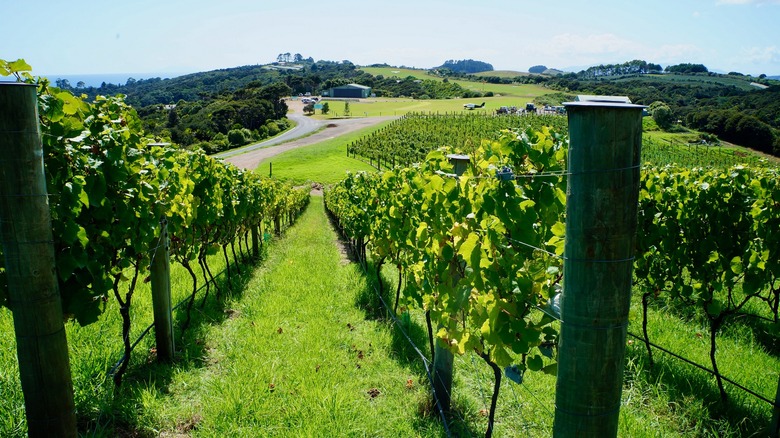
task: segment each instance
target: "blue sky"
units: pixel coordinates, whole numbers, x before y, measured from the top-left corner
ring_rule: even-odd
[[[780,75],[780,0],[656,0],[652,1],[496,0],[398,0],[380,3],[344,0],[253,1],[247,0],[191,0],[187,1],[145,0],[118,2],[87,0],[64,2],[52,0],[26,1],[6,0],[0,11],[0,58],[10,60],[25,58],[37,74],[83,74],[132,73],[142,78],[144,73],[184,73],[272,62],[283,51],[326,60],[349,60],[359,65],[385,62],[396,66],[433,67],[449,59],[475,59],[491,63],[497,69],[526,71],[531,66],[540,64],[555,68],[583,67],[603,63],[617,63],[637,59],[666,65],[684,62],[700,63],[715,71]]]

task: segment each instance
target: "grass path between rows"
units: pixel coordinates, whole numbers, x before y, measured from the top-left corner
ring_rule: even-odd
[[[325,214],[321,197],[312,197],[312,203],[296,225],[270,247],[265,263],[255,271],[240,298],[225,304],[230,317],[205,331],[203,341],[207,355],[205,367],[176,374],[168,386],[168,395],[149,389],[142,399],[146,425],[156,424],[163,436],[297,436],[443,436],[441,424],[422,410],[427,398],[426,380],[413,363],[394,354],[392,328],[385,323],[370,319],[360,305],[369,285],[357,264],[345,262],[336,245],[337,237]]]

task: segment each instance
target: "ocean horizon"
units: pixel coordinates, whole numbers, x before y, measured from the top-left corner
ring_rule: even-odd
[[[49,79],[52,84],[56,83],[57,79],[68,80],[71,86],[75,88],[79,82],[84,82],[85,87],[100,87],[103,82],[107,84],[124,85],[130,77],[136,80],[156,78],[168,79],[184,75],[189,73],[174,73],[169,72],[165,73],[122,73],[100,74],[43,74],[39,75]]]

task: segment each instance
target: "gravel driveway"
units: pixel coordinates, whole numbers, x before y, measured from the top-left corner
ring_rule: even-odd
[[[325,120],[313,119],[303,114],[303,105],[299,100],[286,101],[292,112],[288,113],[288,117],[297,123],[296,127],[286,133],[268,141],[242,148],[237,151],[228,151],[216,156],[243,169],[254,170],[264,160],[289,150],[314,144],[340,136],[367,127],[372,126],[381,122],[398,118],[395,116]],[[309,135],[322,127],[326,127],[320,131]]]

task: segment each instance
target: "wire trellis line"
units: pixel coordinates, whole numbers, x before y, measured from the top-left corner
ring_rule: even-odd
[[[401,323],[384,299],[379,291],[373,283],[372,287],[379,298],[386,312],[392,319],[393,323],[401,332],[412,347],[422,360],[425,371],[428,378],[432,395],[446,433],[448,437],[452,436],[443,410],[433,389],[433,377],[430,370],[430,362],[414,342],[406,331]],[[370,275],[363,265],[361,263],[361,268],[367,277]],[[382,281],[379,277],[378,281]],[[451,397],[451,393],[447,395]]]

